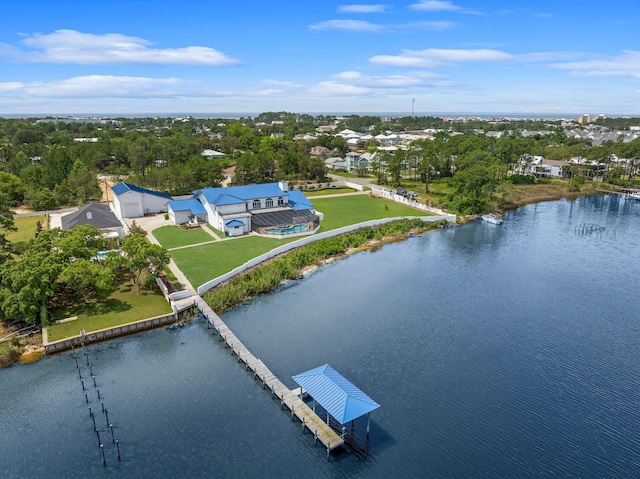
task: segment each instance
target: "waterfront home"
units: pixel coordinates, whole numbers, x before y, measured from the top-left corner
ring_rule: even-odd
[[[287,182],[281,181],[276,183],[257,184],[216,188],[206,188],[194,192],[194,198],[169,202],[169,207],[173,213],[173,219],[175,223],[191,216],[203,218],[212,226],[228,236],[237,236],[253,232],[261,234],[313,233],[319,225],[320,218],[310,201],[298,190],[289,191]],[[202,206],[204,213],[197,207],[196,202]]]

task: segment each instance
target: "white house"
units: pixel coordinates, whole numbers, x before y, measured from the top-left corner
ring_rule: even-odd
[[[206,149],[202,151],[201,156],[202,156],[206,159],[218,159],[225,158],[225,154],[219,151],[210,149]]]
[[[114,194],[114,209],[118,218],[134,218],[143,216],[147,214],[153,214],[168,211],[167,205],[172,199],[169,195],[140,187],[123,182],[121,182],[111,187]]]
[[[298,190],[289,191],[286,182],[282,181],[278,183],[257,184],[217,188],[207,188],[194,192],[194,199],[185,201],[198,201],[206,212],[208,224],[230,236],[237,236],[251,232],[263,234],[313,233],[319,225],[319,218],[311,202]],[[173,201],[170,206],[174,211],[181,210],[180,201]]]

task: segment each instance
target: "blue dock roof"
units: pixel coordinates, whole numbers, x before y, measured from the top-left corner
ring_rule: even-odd
[[[342,424],[345,424],[380,407],[377,403],[330,366],[326,364],[293,377],[297,384],[305,389],[308,394],[316,401],[334,418]]]

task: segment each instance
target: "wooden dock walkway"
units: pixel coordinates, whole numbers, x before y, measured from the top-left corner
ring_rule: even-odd
[[[344,439],[329,426],[300,398],[302,387],[292,391],[278,379],[261,360],[255,357],[244,345],[200,296],[196,294],[195,301],[198,308],[212,326],[220,341],[224,341],[225,347],[229,347],[238,360],[244,363],[247,371],[252,371],[254,379],[258,378],[262,383],[263,389],[270,389],[272,397],[279,398],[281,409],[284,405],[289,409],[292,419],[297,418],[301,422],[303,432],[306,427],[314,436],[314,444],[318,439],[327,450],[327,455],[334,449],[344,445]]]

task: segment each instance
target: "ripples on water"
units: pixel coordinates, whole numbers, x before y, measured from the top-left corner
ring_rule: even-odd
[[[263,360],[285,383],[294,386],[290,376],[328,362],[383,406],[372,414],[369,458],[340,453],[327,461],[323,452],[259,386],[200,323],[175,331],[159,330],[92,347],[91,355],[98,382],[123,448],[125,461],[119,465],[109,445],[108,468],[104,471],[72,356],[64,354],[30,365],[13,367],[0,373],[0,467],[13,478],[36,473],[48,477],[88,477],[98,475],[130,477],[219,477],[304,475],[308,477],[426,477],[442,478],[637,477],[640,472],[639,366],[637,361],[640,301],[637,292],[640,203],[629,203],[617,197],[601,196],[529,206],[508,214],[501,227],[480,222],[422,235],[371,253],[360,253],[324,268],[292,286],[227,313],[223,318],[255,355]],[[585,222],[606,226],[603,235],[576,234],[576,226]],[[359,420],[355,428],[362,432],[367,420]]]

